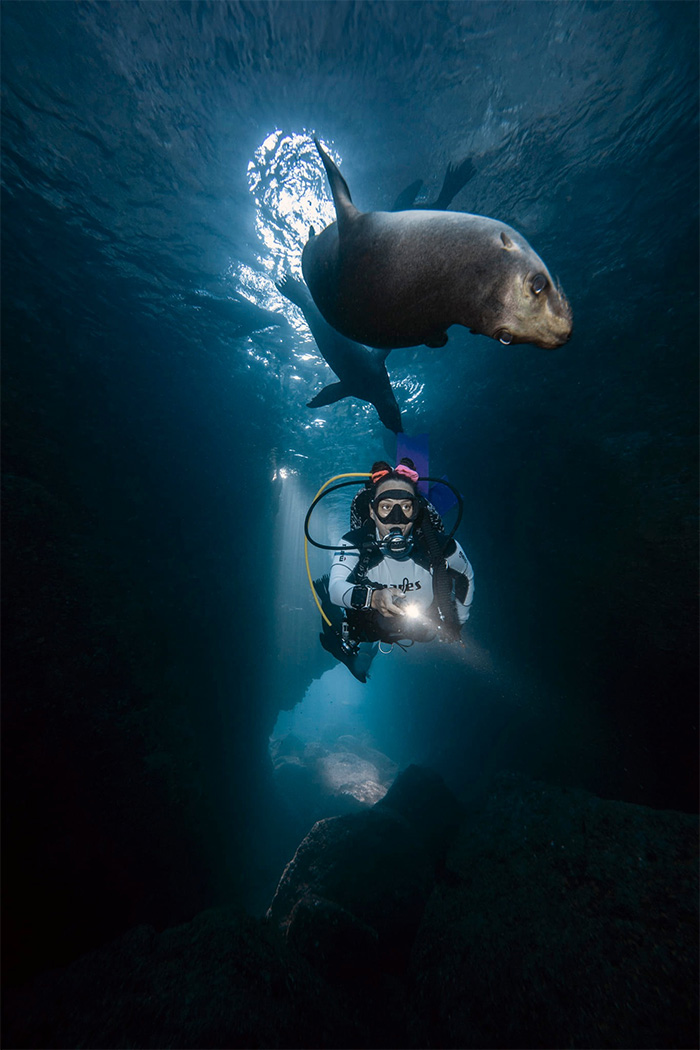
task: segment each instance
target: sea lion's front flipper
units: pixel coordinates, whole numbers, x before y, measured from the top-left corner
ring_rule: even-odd
[[[314,408],[325,406],[336,402],[348,396],[352,396],[343,383],[338,382],[329,385],[321,390],[311,401],[307,403],[307,407]]]
[[[349,189],[345,180],[334,162],[321,145],[318,139],[314,136],[314,141],[327,173],[336,211],[339,234],[341,234],[345,223],[358,215],[358,209],[353,205]]]

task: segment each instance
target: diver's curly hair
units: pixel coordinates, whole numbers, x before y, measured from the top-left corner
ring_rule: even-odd
[[[387,481],[400,481],[411,486],[415,493],[418,493],[417,484],[402,474],[397,472],[396,468],[392,468],[386,461],[377,461],[371,467],[370,474],[373,475],[381,471],[387,471],[384,475],[375,482],[370,478],[365,484],[365,488],[375,490],[378,485]],[[416,469],[413,460],[408,457],[403,457],[397,466],[405,466],[412,470]]]
[[[376,483],[369,479],[364,483],[364,487],[358,491],[353,499],[350,518],[351,522],[351,529],[356,529],[370,521],[369,508],[378,484],[387,481],[400,481],[411,486],[416,496],[418,496],[418,489],[416,484],[402,474],[397,474],[395,469],[385,461],[376,461],[372,466],[370,473],[374,474],[380,471],[387,471]],[[409,457],[403,457],[399,463],[415,471],[414,463]],[[437,511],[429,504],[429,511],[437,515]],[[438,521],[442,524],[438,515]]]

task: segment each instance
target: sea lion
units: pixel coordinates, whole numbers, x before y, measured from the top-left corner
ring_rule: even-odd
[[[468,156],[459,165],[448,164],[440,193],[434,202],[415,203],[416,198],[424,184],[421,178],[410,184],[399,196],[390,210],[394,212],[411,209],[436,210],[446,210],[454,198],[467,183],[476,173],[472,160]]]
[[[271,327],[289,327],[286,318],[280,313],[267,310],[259,307],[244,297],[234,292],[225,297],[216,296],[208,292],[197,291],[185,294],[184,301],[188,304],[207,311],[227,322],[229,328],[237,337],[249,335]]]
[[[504,343],[530,343],[552,350],[569,340],[572,327],[571,308],[540,258],[516,230],[492,218],[456,212],[421,210],[362,213],[354,206],[345,180],[318,141],[314,139],[328,176],[338,219],[317,236],[310,236],[302,255],[303,275],[319,311],[331,325],[349,339],[372,347],[388,349],[420,345],[439,347],[447,343],[447,328],[456,323]]]
[[[306,406],[310,408],[322,407],[336,402],[346,397],[352,397],[369,402],[376,408],[382,423],[394,433],[402,433],[401,412],[392,389],[386,368],[386,358],[389,352],[365,347],[342,336],[326,322],[315,305],[307,287],[300,281],[288,275],[277,283],[278,290],[301,310],[315,340],[321,354],[340,381],[326,386]]]

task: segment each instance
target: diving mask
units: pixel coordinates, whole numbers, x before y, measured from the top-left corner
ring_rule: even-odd
[[[390,489],[384,491],[372,501],[373,510],[377,517],[383,524],[394,525],[404,525],[414,522],[418,516],[419,510],[419,504],[413,494],[403,489]],[[382,507],[387,505],[393,503],[386,513],[382,513]],[[410,509],[407,513],[403,507],[410,503]]]

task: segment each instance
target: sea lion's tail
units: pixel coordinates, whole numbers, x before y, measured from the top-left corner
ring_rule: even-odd
[[[336,211],[339,233],[341,233],[346,222],[354,218],[358,213],[358,209],[353,205],[349,189],[345,180],[331,157],[325,152],[318,139],[314,135],[314,141],[327,174]]]

